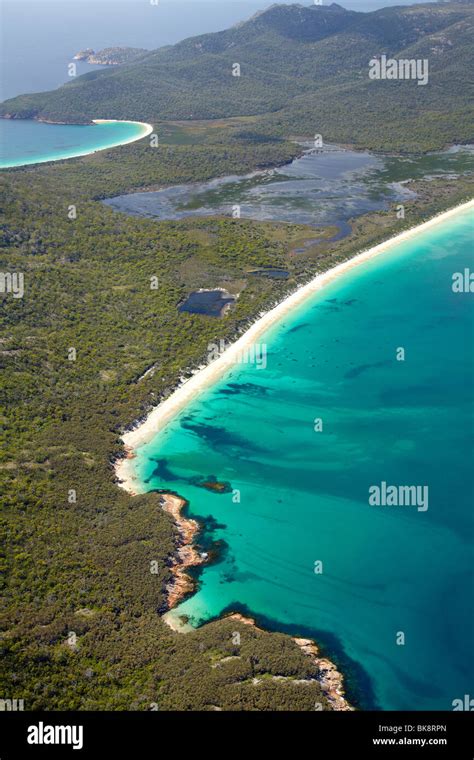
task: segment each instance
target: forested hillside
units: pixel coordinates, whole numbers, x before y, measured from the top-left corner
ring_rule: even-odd
[[[138,143],[73,161],[6,172],[2,175],[1,266],[4,272],[23,272],[25,293],[21,300],[3,292],[1,324],[2,418],[0,473],[2,488],[1,532],[0,693],[25,699],[25,709],[158,709],[313,710],[315,702],[328,706],[319,686],[318,669],[287,636],[261,632],[240,623],[221,620],[185,636],[173,633],[161,618],[170,571],[169,559],[176,547],[176,529],[154,493],[132,498],[116,486],[111,460],[123,451],[119,433],[173,387],[186,369],[201,362],[210,341],[233,338],[257,314],[316,272],[473,194],[471,177],[422,183],[403,223],[391,212],[356,219],[352,236],[338,242],[318,244],[295,257],[290,252],[307,238],[314,239],[314,228],[222,218],[164,222],[119,215],[93,199],[104,195],[108,185],[115,189],[152,181],[161,185],[209,176],[209,155],[219,155],[223,170],[230,170],[239,154],[227,156],[219,143],[199,146],[163,146],[149,176],[136,174],[144,162]],[[219,286],[240,293],[237,307],[223,321],[177,311],[177,305],[194,287]],[[291,276],[285,281],[250,276],[249,270],[270,265],[287,268]],[[67,217],[71,198],[77,207],[77,219]],[[233,644],[233,631],[241,632],[241,646]],[[150,289],[151,277],[158,277],[159,290]],[[157,562],[158,573],[150,573],[150,562]],[[76,350],[75,362],[68,359],[71,346]],[[342,672],[354,672],[344,660]],[[143,376],[152,365],[156,373]]]
[[[185,635],[174,633],[161,619],[179,534],[156,492],[132,497],[118,487],[112,462],[124,453],[121,436],[126,428],[172,391],[181,376],[204,361],[209,341],[235,339],[256,316],[317,273],[472,196],[473,174],[445,175],[411,183],[418,196],[406,202],[406,218],[399,220],[394,209],[353,219],[349,236],[329,243],[335,228],[317,232],[309,227],[218,217],[162,222],[115,213],[98,199],[133,190],[207,180],[288,162],[302,150],[289,136],[322,133],[325,139],[389,150],[418,151],[472,138],[471,43],[473,4],[460,2],[385,9],[367,14],[346,11],[339,6],[275,6],[228,31],[197,37],[143,56],[139,61],[83,76],[51,93],[21,96],[3,104],[0,115],[84,123],[96,117],[149,120],[161,139],[157,150],[146,139],[80,158],[1,172],[0,271],[24,274],[24,298],[0,292],[1,443],[0,578],[0,697],[25,699],[25,710],[315,710],[315,702],[328,709],[317,667],[286,634],[261,631],[234,620],[221,619]],[[430,83],[371,81],[367,75],[369,58],[381,53],[430,58]],[[193,289],[218,286],[240,296],[224,320],[179,311],[178,306]],[[357,682],[357,669],[340,650],[340,665],[350,687]],[[286,281],[252,275],[263,267],[285,269]],[[233,77],[230,69],[238,61],[242,76]]]
[[[348,11],[338,5],[277,5],[226,31],[198,36],[155,51],[119,69],[91,72],[51,92],[20,96],[5,102],[0,108],[0,115],[15,118],[35,118],[83,123],[95,118],[183,120],[214,119],[232,116],[257,115],[261,131],[271,134],[307,134],[322,133],[327,141],[348,142],[376,149],[422,150],[441,146],[448,141],[466,141],[472,138],[473,107],[472,42],[474,27],[474,7],[471,1],[386,8],[368,14]],[[398,58],[426,58],[429,62],[429,81],[425,87],[412,80],[369,80],[369,59],[383,54]],[[233,76],[233,65],[239,63],[241,76]]]

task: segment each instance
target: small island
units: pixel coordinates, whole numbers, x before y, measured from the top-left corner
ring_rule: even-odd
[[[74,60],[86,62],[90,64],[101,65],[121,65],[132,61],[148,52],[146,49],[130,47],[110,47],[96,52],[91,47],[80,51],[74,56]]]

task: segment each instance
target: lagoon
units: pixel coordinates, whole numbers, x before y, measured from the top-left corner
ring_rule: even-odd
[[[446,151],[415,157],[380,156],[363,151],[354,151],[327,144],[322,150],[315,150],[310,143],[301,143],[304,154],[287,165],[242,176],[226,176],[205,182],[173,186],[156,191],[130,193],[108,199],[104,202],[115,210],[133,215],[168,220],[219,215],[231,217],[237,212],[241,219],[305,224],[318,228],[337,225],[338,231],[331,241],[339,240],[350,233],[350,220],[360,215],[386,209],[395,201],[403,202],[414,197],[409,181],[443,175],[451,177],[474,170],[474,146],[456,146]]]

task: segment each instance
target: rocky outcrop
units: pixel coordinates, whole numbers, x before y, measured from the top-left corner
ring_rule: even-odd
[[[172,559],[172,579],[166,586],[168,611],[176,607],[183,598],[194,590],[194,582],[187,572],[189,567],[202,565],[206,560],[208,556],[200,554],[194,546],[193,541],[199,529],[199,524],[194,520],[182,516],[182,510],[187,503],[184,499],[174,494],[164,493],[160,496],[163,510],[172,516],[177,526],[180,536],[179,546],[176,553]],[[335,664],[325,657],[321,657],[317,644],[313,640],[296,637],[292,637],[294,641],[304,654],[312,659],[318,671],[317,679],[325,696],[334,711],[350,711],[355,710],[345,698],[342,674],[338,670]],[[258,628],[254,620],[238,613],[234,613],[226,617],[240,623]],[[175,630],[186,631],[188,626],[176,628],[176,620],[165,617],[166,622]]]
[[[335,664],[328,659],[320,656],[318,645],[313,640],[293,637],[293,640],[305,655],[311,658],[318,670],[318,675],[317,679],[326,698],[334,711],[353,711],[354,709],[345,698],[343,684],[343,676],[338,670]],[[235,613],[227,617],[245,625],[250,625],[260,630],[252,618],[245,617],[239,613]]]
[[[177,526],[180,536],[179,546],[175,555],[172,559],[172,579],[166,586],[168,610],[174,608],[185,596],[193,591],[194,585],[192,578],[187,573],[188,567],[197,566],[203,564],[206,558],[197,551],[193,544],[193,540],[199,529],[198,523],[194,520],[186,518],[182,515],[182,510],[186,504],[185,500],[173,494],[162,494],[161,501],[163,510],[172,516]]]
[[[348,702],[344,696],[343,679],[342,675],[338,670],[335,664],[328,659],[320,656],[318,645],[313,640],[294,637],[294,640],[304,654],[310,657],[318,668],[319,672],[318,680],[325,695],[333,710],[338,711],[353,711],[354,709]]]
[[[89,48],[80,51],[74,56],[73,60],[84,61],[88,61],[90,57],[90,56],[94,55],[94,50]]]
[[[131,62],[140,56],[148,52],[146,49],[127,47],[110,47],[96,52],[90,48],[80,51],[74,56],[74,60],[86,62],[90,64],[103,65],[119,65]]]

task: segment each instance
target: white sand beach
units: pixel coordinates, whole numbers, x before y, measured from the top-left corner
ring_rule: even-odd
[[[201,369],[184,382],[166,399],[151,411],[145,420],[123,435],[122,439],[130,458],[118,460],[115,468],[121,487],[132,493],[142,490],[133,470],[133,450],[148,442],[160,431],[191,401],[205,389],[220,379],[229,367],[272,326],[313,294],[349,270],[442,223],[461,212],[474,208],[474,199],[435,216],[422,224],[407,230],[367,250],[315,277],[292,293],[276,306],[258,318],[249,329],[215,360]]]
[[[153,132],[153,125],[143,122],[125,120],[103,119],[94,119],[92,123],[97,124],[125,123],[140,125],[143,129],[141,134],[134,136],[115,145],[109,147],[116,147],[119,145],[124,145],[142,139],[147,136]]]
[[[112,143],[103,147],[91,147],[86,149],[72,150],[54,155],[47,155],[43,157],[28,158],[28,160],[6,159],[1,158],[0,170],[7,169],[16,168],[24,166],[32,166],[83,157],[125,145],[142,139],[149,135],[153,132],[153,125],[143,122],[125,120],[103,119],[93,119],[91,124],[102,125],[120,123],[140,126],[140,132],[127,138]],[[70,125],[63,122],[57,122],[44,119],[36,119],[37,123],[48,124],[54,126],[79,126],[72,124]],[[90,125],[80,125],[83,126],[92,126]]]

